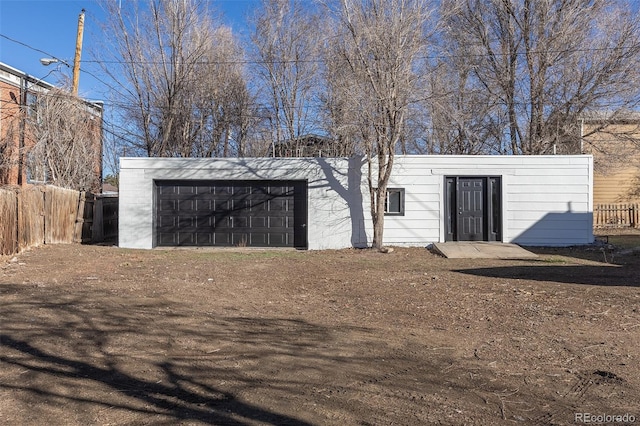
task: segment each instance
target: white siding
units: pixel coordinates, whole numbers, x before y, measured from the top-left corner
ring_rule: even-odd
[[[441,207],[444,200],[444,180],[446,176],[497,176],[502,178],[503,212],[503,242],[512,242],[524,245],[564,245],[585,244],[593,242],[592,227],[592,156],[398,156],[389,187],[405,187],[406,195],[405,216],[386,216],[385,221],[385,243],[391,245],[423,245],[444,240],[445,213]]]
[[[385,245],[423,246],[444,240],[445,229],[444,194],[445,176],[497,176],[502,178],[503,241],[529,245],[561,245],[584,244],[592,242],[593,177],[591,156],[397,156],[389,187],[405,188],[405,215],[385,217]],[[372,231],[369,210],[370,203],[366,181],[366,168],[356,159],[294,158],[210,159],[173,159],[125,158],[121,161],[120,190],[120,246],[134,248],[151,248],[153,244],[153,181],[163,179],[215,179],[248,180],[275,179],[308,181],[308,240],[310,249],[323,249],[365,246],[371,242]]]

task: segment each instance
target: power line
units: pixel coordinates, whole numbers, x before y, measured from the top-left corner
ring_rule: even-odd
[[[323,59],[319,58],[313,58],[311,59],[272,59],[274,60],[260,59],[226,60],[199,61],[198,64],[205,65],[256,65],[279,64],[308,63],[322,63],[327,62]],[[525,52],[514,52],[519,56],[524,56],[528,54],[536,54],[541,53],[550,54],[573,53],[588,53],[608,51],[617,51],[638,50],[639,46],[610,46],[606,47],[577,48],[553,50],[544,50]],[[438,54],[419,56],[415,58],[418,60],[429,60],[453,58],[465,58],[474,57],[479,58],[497,56],[509,56],[513,53],[505,53],[495,52],[493,53],[467,53],[463,55],[445,54]],[[167,61],[140,61],[90,59],[86,59],[81,63],[92,63],[102,65],[170,65],[174,63]],[[1,37],[30,49],[44,54],[60,61],[66,64],[66,61],[60,59],[49,53],[23,42],[14,39],[3,34],[0,34]],[[377,58],[376,61],[394,61],[398,58]],[[97,79],[95,75],[85,70],[81,70]]]
[[[32,50],[36,51],[56,60],[67,65],[68,66],[67,62],[47,52],[29,45],[29,44],[16,40],[6,35],[0,33],[0,37],[4,38],[12,42],[19,44]]]

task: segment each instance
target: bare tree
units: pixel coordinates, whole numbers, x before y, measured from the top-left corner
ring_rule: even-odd
[[[475,63],[468,58],[473,58],[473,48],[465,44],[461,44],[454,36],[458,30],[449,26],[443,26],[434,48],[426,73],[428,75],[426,87],[427,95],[422,102],[418,119],[413,121],[412,126],[420,129],[419,134],[422,140],[416,141],[417,152],[432,154],[463,154],[470,155],[486,153],[500,153],[493,149],[502,138],[502,131],[506,120],[496,101],[486,89],[475,84],[474,75]]]
[[[415,102],[420,86],[420,75],[416,74],[418,63],[426,55],[428,21],[433,9],[428,0],[340,0],[334,15],[338,33],[334,39],[336,59],[342,62],[342,72],[334,66],[335,75],[340,77],[334,81],[342,85],[331,91],[340,106],[334,111],[334,115],[341,110],[344,114],[337,132],[358,138],[360,149],[366,156],[368,185],[371,202],[371,214],[373,225],[373,247],[380,249],[383,245],[384,218],[387,189],[393,166],[395,154],[399,144],[407,136],[406,120],[411,105]]]
[[[262,92],[261,98],[267,107],[269,124],[272,130],[272,137],[275,144],[286,142],[291,149],[297,150],[300,137],[317,129],[315,102],[318,88],[319,74],[318,48],[320,43],[320,35],[319,26],[309,2],[301,0],[263,0],[254,18],[255,32],[252,38],[256,66]]]
[[[10,179],[10,171],[19,164],[19,140],[21,132],[20,127],[22,124],[21,114],[18,107],[15,107],[11,113],[4,115],[3,113],[2,122],[3,127],[0,136],[0,185],[9,183]],[[3,112],[10,108],[4,107]]]
[[[463,57],[470,61],[469,85],[460,90],[483,90],[490,99],[489,104],[498,106],[487,111],[493,125],[504,124],[503,137],[496,141],[492,151],[501,153],[522,154],[539,154],[574,151],[579,139],[578,125],[580,116],[587,111],[599,110],[620,111],[637,106],[640,63],[640,27],[637,14],[631,12],[628,5],[614,0],[448,0],[442,3],[448,30],[445,35],[445,42],[454,49],[451,59]]]
[[[319,97],[322,107],[321,111],[323,131],[340,147],[344,156],[350,156],[357,153],[362,155],[363,149],[361,141],[369,138],[369,134],[363,135],[371,128],[364,126],[357,126],[358,121],[361,117],[354,98],[350,95],[352,91],[351,83],[354,78],[353,73],[346,64],[345,56],[347,53],[343,45],[337,41],[344,39],[344,28],[329,20],[324,26],[327,39],[331,41],[327,43],[321,53],[323,64],[321,75],[324,82]]]
[[[102,128],[102,109],[72,95],[67,90],[53,89],[45,93],[39,93],[27,116],[25,133],[28,139],[25,145],[24,156],[27,160],[27,169],[32,181],[46,182],[58,186],[72,189],[98,192],[100,187]]]
[[[245,134],[247,97],[248,93],[244,79],[241,51],[230,30],[214,23],[209,14],[204,0],[152,0],[148,2],[125,3],[121,8],[117,2],[105,1],[104,5],[109,17],[104,50],[109,58],[104,58],[105,70],[112,78],[117,89],[115,104],[121,113],[121,121],[128,131],[122,131],[122,137],[141,154],[152,156],[202,157],[228,155],[243,150],[231,147],[234,141],[240,147],[243,142],[236,139]]]

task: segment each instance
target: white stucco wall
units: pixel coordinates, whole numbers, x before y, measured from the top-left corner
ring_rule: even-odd
[[[153,180],[265,180],[308,180],[308,221],[307,230],[310,249],[320,249],[341,248],[352,246],[352,236],[365,233],[352,230],[351,211],[346,199],[355,199],[360,187],[348,180],[349,159],[322,159],[260,158],[233,159],[124,158],[121,161],[120,184],[119,243],[120,247],[137,248],[153,248]]]
[[[386,216],[385,221],[385,244],[422,246],[444,240],[445,221],[443,205],[445,176],[502,176],[503,241],[529,245],[561,245],[584,244],[593,242],[592,229],[592,156],[397,156],[389,187],[405,188],[405,216]],[[370,243],[372,235],[365,167],[356,159],[296,158],[199,159],[122,158],[121,163],[120,192],[119,241],[120,247],[137,248],[153,248],[153,180],[210,180],[214,179],[245,180],[308,180],[308,241],[310,249],[325,249],[364,246]]]

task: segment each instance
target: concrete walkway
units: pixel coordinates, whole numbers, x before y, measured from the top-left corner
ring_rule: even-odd
[[[492,242],[447,242],[445,243],[434,243],[432,249],[436,252],[448,258],[482,258],[505,259],[533,259],[539,257],[535,254],[530,252],[515,244]]]

